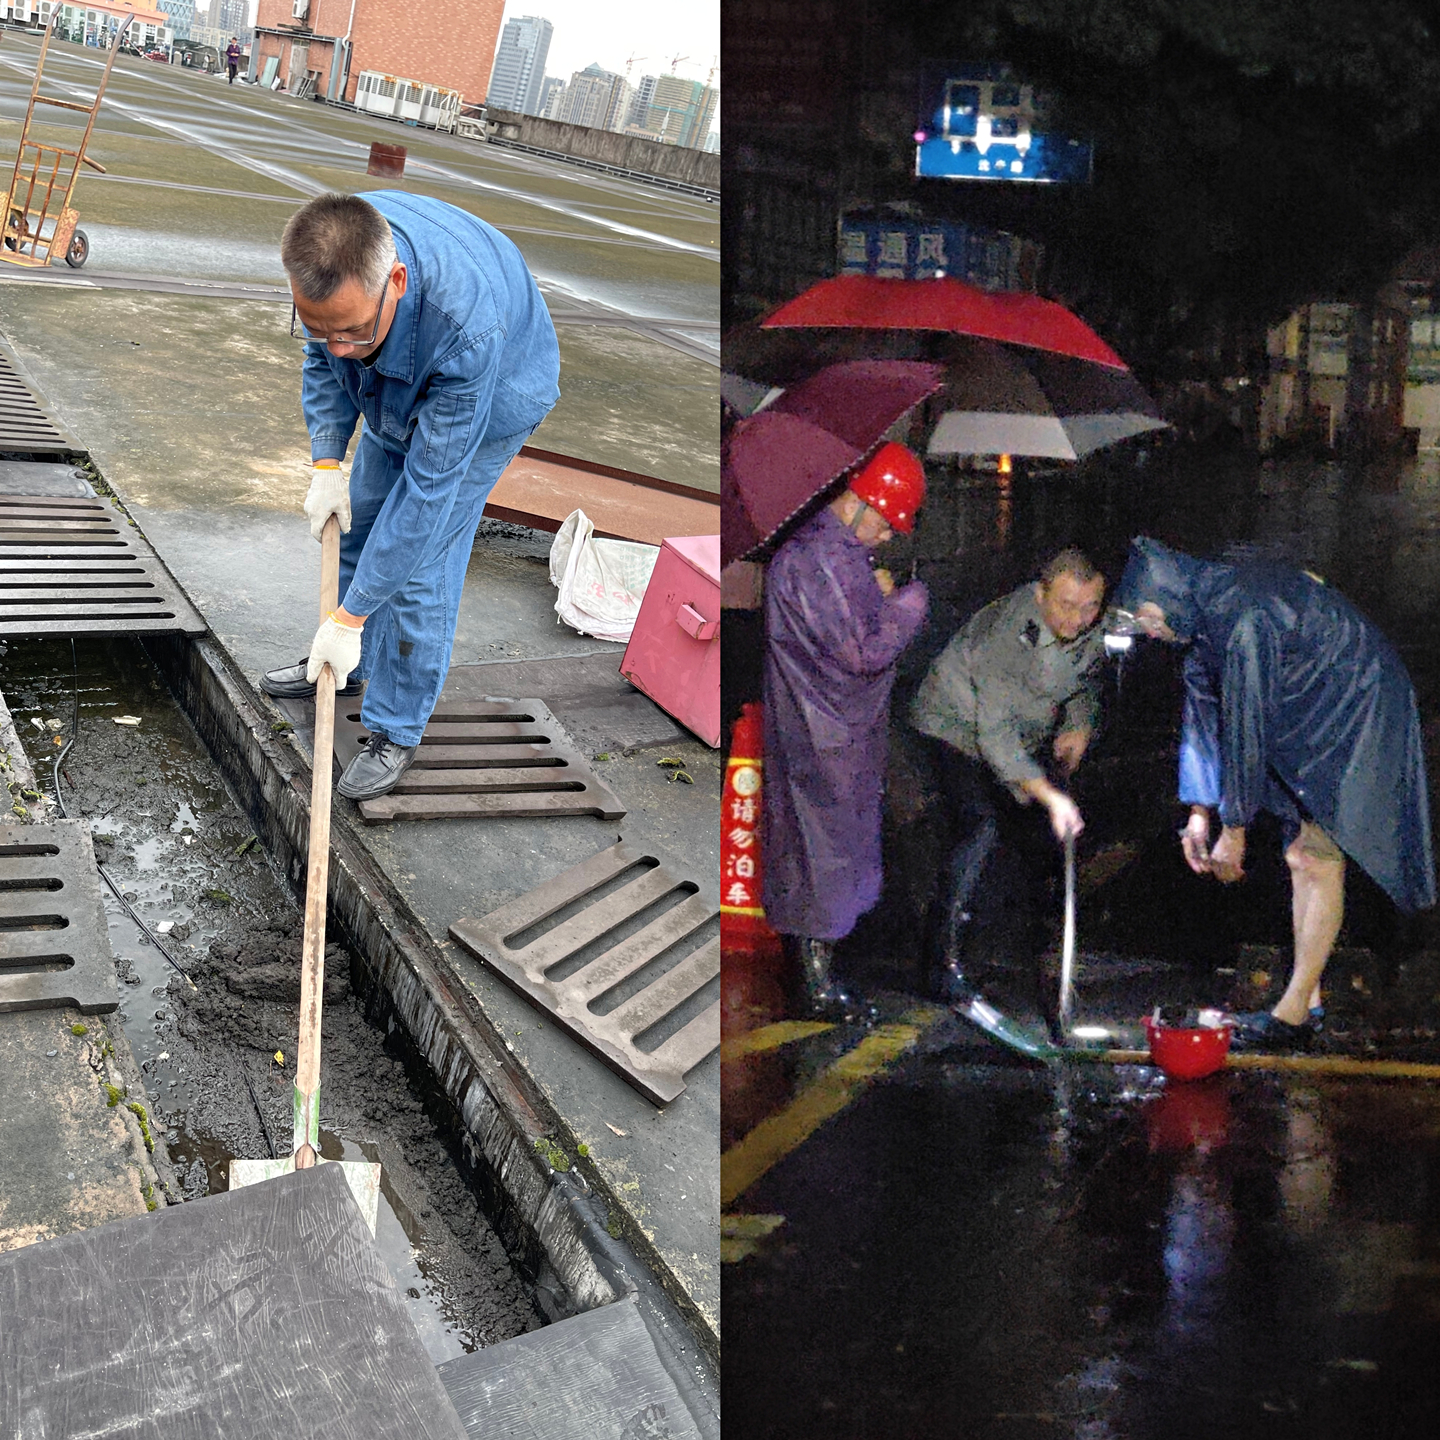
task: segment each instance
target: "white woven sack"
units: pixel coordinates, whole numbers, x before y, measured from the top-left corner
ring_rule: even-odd
[[[561,620],[583,634],[620,643],[628,641],[659,552],[658,547],[633,542],[595,537],[594,526],[582,510],[576,510],[565,519],[552,544],[549,562],[551,580],[559,592],[554,608]]]

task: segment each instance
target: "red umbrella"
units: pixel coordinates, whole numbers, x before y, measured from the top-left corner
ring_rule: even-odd
[[[861,275],[845,275],[819,282],[762,320],[762,329],[799,328],[909,330],[929,330],[974,336],[1066,355],[1123,370],[1126,363],[1084,322],[1062,305],[1031,294],[987,291],[950,277],[928,280],[892,279]]]
[[[792,519],[811,510],[832,486],[875,448],[892,425],[942,384],[942,367],[912,362],[858,361],[831,367],[786,391],[770,407],[735,423],[725,444],[722,466],[722,562],[728,564],[773,539]]]

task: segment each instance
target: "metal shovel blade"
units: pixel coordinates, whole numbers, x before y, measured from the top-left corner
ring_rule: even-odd
[[[353,1197],[372,1235],[376,1234],[381,1170],[380,1163],[361,1161],[333,1161],[322,1159],[318,1163],[340,1165]],[[229,1188],[233,1189],[275,1178],[295,1171],[294,1154],[272,1159],[232,1159],[229,1169]]]
[[[1029,1058],[1047,1061],[1062,1057],[1066,1052],[1037,1031],[1020,1023],[997,1009],[980,995],[973,995],[952,1004],[952,1010],[975,1025],[1001,1044]]]

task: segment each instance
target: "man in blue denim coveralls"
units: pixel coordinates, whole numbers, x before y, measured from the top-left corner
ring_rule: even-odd
[[[362,196],[324,194],[300,209],[285,228],[281,252],[295,302],[291,333],[306,342],[301,399],[312,448],[312,479],[304,507],[317,541],[330,514],[338,515],[341,530],[340,607],[319,627],[306,661],[266,673],[261,688],[278,698],[311,696],[322,664],[331,664],[341,694],[365,693],[360,716],[372,739],[336,784],[340,794],[361,801],[391,790],[414,756],[448,671],[463,581],[484,502],[503,470],[558,399],[558,346],[548,311],[518,249],[498,231],[463,210],[427,197],[383,190]],[[360,417],[365,419],[348,480],[339,466]]]

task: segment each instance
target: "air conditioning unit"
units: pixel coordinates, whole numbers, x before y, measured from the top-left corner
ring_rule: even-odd
[[[303,19],[307,16],[310,4],[310,0],[293,0],[292,16],[296,19]]]

